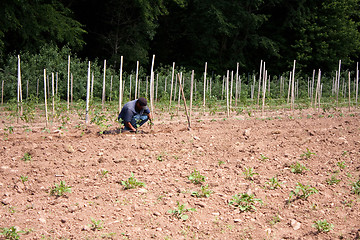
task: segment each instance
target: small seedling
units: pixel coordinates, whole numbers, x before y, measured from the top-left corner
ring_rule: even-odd
[[[352,192],[355,194],[360,195],[360,180],[358,180],[358,181],[351,184],[352,188]]]
[[[334,226],[332,226],[334,225],[329,223],[325,220],[317,220],[319,221],[314,221],[314,225],[313,223],[312,227],[316,228],[318,232],[328,232],[332,230]]]
[[[275,224],[280,222],[281,220],[279,215],[277,213],[277,215],[273,217],[274,218],[270,221],[270,225],[275,225]]]
[[[8,131],[9,134],[11,134],[15,131],[13,129],[15,128],[11,126],[7,126],[9,127],[4,128],[4,131]]]
[[[289,201],[289,203],[292,199],[294,197],[302,199],[306,199],[305,200],[310,196],[316,193],[318,193],[318,191],[316,188],[312,187],[309,185],[304,185],[300,183],[297,183],[295,190],[291,191]],[[300,190],[303,193],[301,194],[300,195]]]
[[[60,181],[60,184],[55,184],[55,186],[50,190],[50,194],[53,195],[58,196],[58,197],[63,195],[68,192],[71,193],[71,188],[70,186],[66,186],[66,183],[64,181]]]
[[[224,164],[225,164],[225,162],[220,160],[218,162],[218,166],[220,166]]]
[[[1,228],[0,236],[1,235],[2,235],[6,238],[4,239],[11,240],[15,240],[20,239],[20,235],[19,234],[24,232],[22,231],[18,231],[17,232],[16,227],[13,226],[9,228]]]
[[[28,176],[20,176],[20,178],[23,184],[27,181],[28,181]]]
[[[189,211],[196,211],[196,209],[194,208],[187,208],[186,209],[185,204],[180,205],[178,201],[177,202],[177,208],[173,210],[168,210],[168,214],[169,213],[178,218],[179,219],[181,219],[185,221],[186,220],[190,217],[184,213],[186,212]]]
[[[121,181],[121,183],[124,187],[125,190],[129,189],[133,189],[137,187],[143,187],[146,185],[142,182],[138,182],[136,178],[134,178],[134,175],[131,171],[131,177],[127,179],[129,180],[123,181]]]
[[[208,185],[204,186],[201,186],[201,188],[200,192],[195,192],[197,191],[192,192],[192,194],[190,194],[199,198],[204,197],[208,198],[213,191],[212,191],[208,189]]]
[[[280,183],[276,177],[273,177],[268,180],[270,181],[265,183],[265,184],[268,188],[272,190],[282,186],[280,184]]]
[[[104,169],[102,169],[101,172],[101,177],[103,177],[101,178],[106,177],[109,172],[108,170]]]
[[[229,201],[229,205],[233,205],[237,207],[238,207],[241,212],[256,210],[255,205],[254,207],[255,202],[258,202],[262,204],[262,200],[260,199],[256,199],[253,194],[241,193],[243,194],[238,194],[234,195],[232,200]]]
[[[252,180],[254,176],[254,175],[258,175],[258,173],[254,172],[253,168],[246,168],[246,166],[244,172],[243,170],[243,175],[244,175],[246,180]]]
[[[312,152],[307,148],[305,149],[308,150],[299,156],[303,159],[310,159],[312,155],[316,155],[316,154]]]
[[[291,172],[296,173],[296,174],[301,173],[299,174],[303,173],[304,170],[309,170],[306,167],[298,162],[295,162],[297,163],[291,165],[290,168]]]
[[[343,162],[337,162],[337,166],[341,169],[342,169],[342,170],[346,168],[346,166],[345,161],[341,161]]]
[[[260,154],[260,158],[257,160],[263,161],[267,160],[270,159],[262,154]]]
[[[25,155],[20,159],[26,162],[31,161],[31,154],[27,152],[23,154]]]
[[[92,218],[91,219],[91,224],[87,225],[92,229],[90,230],[96,231],[94,230],[99,230],[103,228],[102,225],[102,221],[100,220],[96,220]]]
[[[205,181],[205,176],[201,175],[200,172],[195,169],[194,170],[188,177],[188,178],[192,183],[196,184],[200,184]]]
[[[336,178],[336,176],[334,175],[332,175],[331,178],[326,180],[327,184],[330,185],[334,185],[338,184],[341,180]]]

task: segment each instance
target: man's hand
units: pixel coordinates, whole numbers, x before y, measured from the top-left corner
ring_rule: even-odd
[[[132,125],[130,122],[126,122],[125,124],[129,129],[130,127],[130,131],[136,132],[136,130]]]

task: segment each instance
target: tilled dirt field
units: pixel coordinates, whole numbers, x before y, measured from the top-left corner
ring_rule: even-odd
[[[286,114],[274,113],[262,118],[235,116],[227,119],[197,116],[193,122],[191,131],[187,130],[185,119],[167,121],[165,117],[158,119],[152,129],[146,126],[143,134],[132,134],[98,135],[96,126],[76,129],[77,123],[69,124],[66,129],[57,130],[55,126],[49,128],[50,132],[43,131],[36,125],[27,127],[15,126],[14,133],[5,135],[5,123],[1,124],[0,155],[0,228],[9,228],[13,226],[24,232],[19,233],[20,239],[360,239],[360,196],[354,193],[353,183],[360,180],[360,116],[358,112],[326,115],[304,112],[289,118]],[[234,195],[245,193],[263,202],[255,201],[254,210],[241,212],[232,202]],[[298,183],[318,190],[306,197],[301,197],[301,190],[289,202],[290,192],[295,190]],[[130,179],[132,173],[137,180],[146,186],[125,190],[121,182]],[[320,232],[311,225],[320,220],[325,220],[334,226],[329,232]],[[186,210],[194,207],[195,211],[187,211],[188,219],[183,221],[170,212],[182,205]],[[63,180],[71,190],[60,197],[50,191]],[[205,181],[198,184],[192,183],[188,178],[195,170],[205,177]],[[198,197],[191,195],[195,191],[199,193],[207,184],[211,194],[207,197]],[[303,173],[294,173],[293,164],[298,163],[306,167]],[[277,178],[279,186],[268,184],[273,177]],[[248,180],[244,175],[248,170]]]

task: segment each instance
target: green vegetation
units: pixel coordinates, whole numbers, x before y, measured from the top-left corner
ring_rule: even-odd
[[[3,235],[6,240],[15,240],[20,239],[20,235],[18,235],[25,232],[21,231],[17,231],[16,228],[16,227],[13,226],[9,228],[4,227],[6,228],[1,228],[0,236],[1,235]]]
[[[188,219],[190,217],[184,212],[192,211],[196,211],[196,209],[194,208],[186,208],[185,204],[180,205],[180,204],[177,200],[177,208],[176,208],[173,210],[168,210],[168,214],[169,213],[176,217],[176,218],[184,220],[184,221]]]
[[[190,194],[199,198],[204,197],[208,198],[210,195],[211,194],[214,192],[208,189],[208,184],[205,186],[201,186],[200,192],[195,192],[197,191],[192,192],[192,194]]]
[[[297,183],[295,190],[292,190],[290,193],[289,202],[292,201],[294,197],[301,199],[305,199],[305,200],[310,196],[316,193],[318,193],[318,191],[316,188],[312,187],[309,185],[304,185],[300,183]]]
[[[254,169],[250,167],[248,168],[245,167],[244,172],[243,170],[243,174],[246,180],[252,180],[254,176],[254,175],[258,175],[258,173],[254,172]]]
[[[99,230],[103,228],[102,225],[103,224],[101,220],[96,220],[92,218],[91,219],[91,224],[87,225],[89,226],[91,230],[96,231],[94,230]]]
[[[302,172],[309,169],[306,168],[306,167],[298,162],[295,162],[297,163],[291,165],[290,168],[291,172],[298,174],[304,173]]]
[[[28,176],[20,176],[20,178],[23,184],[27,181],[28,181]]]
[[[127,189],[133,189],[137,187],[144,187],[145,185],[144,183],[139,181],[135,178],[134,179],[134,175],[131,171],[131,177],[130,177],[126,180],[125,181],[121,181],[121,183],[124,187],[125,191]]]
[[[338,184],[341,180],[336,178],[336,175],[332,175],[331,178],[326,180],[327,184],[330,185],[334,185]]]
[[[52,195],[59,196],[57,197],[62,196],[66,193],[71,193],[71,188],[70,186],[66,186],[66,185],[65,181],[60,181],[60,184],[55,184],[55,185],[52,189],[51,187],[50,194]]]
[[[229,205],[233,205],[237,207],[238,207],[241,212],[250,211],[256,211],[255,202],[263,203],[261,199],[256,199],[253,194],[241,193],[243,194],[237,194],[232,197],[232,200],[229,201]]]
[[[299,156],[303,159],[310,159],[312,155],[316,155],[316,154],[312,152],[307,148],[306,147],[306,152],[305,152]]]
[[[342,170],[346,168],[346,164],[345,161],[343,161],[339,162],[341,161],[337,162],[337,166]]]
[[[360,180],[356,181],[358,182],[354,182],[351,184],[352,188],[352,192],[357,195],[360,195]]]
[[[109,172],[108,170],[104,169],[102,169],[101,172],[101,178],[106,177]]]
[[[273,177],[269,179],[269,182],[266,182],[265,185],[267,187],[270,189],[278,189],[276,188],[281,187],[280,183],[276,177]]]
[[[260,154],[260,156],[259,160],[262,161],[263,161],[270,159],[262,154]]]
[[[328,232],[332,230],[334,226],[332,226],[334,225],[329,223],[325,220],[317,220],[319,221],[314,221],[314,224],[311,226],[314,227],[319,232]]]
[[[188,177],[188,178],[192,183],[197,184],[202,184],[200,183],[205,182],[205,176],[201,175],[200,172],[195,169],[194,170]]]
[[[26,162],[31,161],[31,154],[27,152],[23,154],[25,155],[20,159]]]

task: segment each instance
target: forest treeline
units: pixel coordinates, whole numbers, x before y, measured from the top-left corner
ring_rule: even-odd
[[[38,54],[43,47],[50,44],[71,49],[71,53],[85,59],[107,59],[108,63],[118,69],[120,57],[124,56],[125,67],[134,68],[137,60],[147,67],[154,53],[158,64],[171,65],[173,61],[179,66],[203,71],[204,63],[208,62],[209,70],[223,74],[226,69],[235,69],[237,61],[242,72],[258,71],[261,58],[267,62],[267,69],[276,75],[289,70],[296,58],[298,69],[312,74],[312,69],[320,68],[324,71],[334,71],[340,58],[344,67],[354,68],[360,49],[360,35],[359,31],[360,15],[360,0],[214,0],[108,0],[104,1],[92,0],[0,0],[0,69],[5,65],[9,55],[15,55],[21,53]]]

